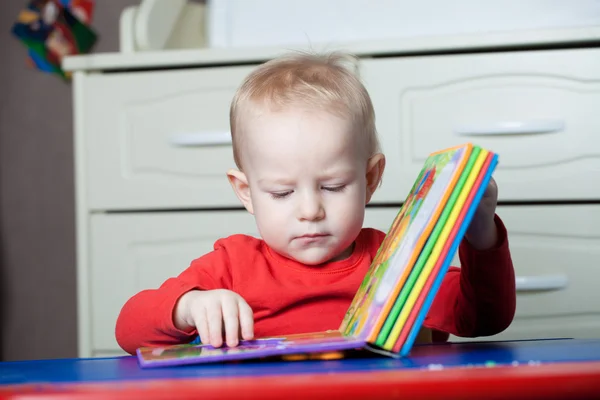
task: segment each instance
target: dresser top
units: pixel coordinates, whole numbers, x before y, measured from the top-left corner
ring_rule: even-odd
[[[329,51],[338,50],[349,52],[361,57],[389,56],[427,55],[482,51],[493,51],[527,49],[560,48],[582,46],[600,46],[600,27],[586,27],[545,30],[502,32],[493,33],[446,36],[416,37],[347,43],[312,44],[305,48],[294,46],[287,48],[280,47],[218,48],[211,48],[128,53],[114,52],[66,57],[63,61],[63,69],[70,71],[119,71],[137,69],[162,69],[201,66],[212,66],[260,63],[286,52],[293,50]]]

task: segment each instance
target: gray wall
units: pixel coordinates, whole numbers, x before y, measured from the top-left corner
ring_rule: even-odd
[[[0,3],[0,48],[3,52],[0,67],[0,296],[1,360],[39,359],[76,356],[77,342],[73,159],[71,85],[54,76],[30,69],[25,65],[26,49],[9,31],[19,11],[29,0],[5,0]],[[93,25],[100,38],[93,52],[118,51],[118,16],[124,7],[139,2],[132,0],[98,0],[96,4]]]

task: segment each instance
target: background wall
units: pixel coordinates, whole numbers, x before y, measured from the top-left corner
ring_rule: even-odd
[[[27,0],[0,1],[0,48],[3,56],[0,65],[0,329],[0,359],[9,360],[74,357],[77,353],[76,287],[72,119],[71,85],[54,76],[28,68],[25,63],[26,49],[10,32],[13,22]],[[125,6],[139,3],[134,0],[98,0],[92,25],[100,37],[93,52],[118,51],[118,15]]]

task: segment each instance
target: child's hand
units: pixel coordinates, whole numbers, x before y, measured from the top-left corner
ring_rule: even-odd
[[[470,224],[466,234],[466,238],[473,247],[479,250],[486,250],[495,246],[498,239],[498,234],[494,219],[496,210],[498,195],[498,189],[495,181],[492,177]]]
[[[202,343],[208,343],[215,347],[220,347],[223,343],[223,336],[225,336],[227,345],[233,347],[238,345],[240,337],[246,340],[252,339],[254,326],[252,309],[240,295],[228,290],[221,289],[219,290],[201,291],[195,290],[185,293],[177,303],[174,315],[174,323],[177,328],[186,331],[196,328]]]

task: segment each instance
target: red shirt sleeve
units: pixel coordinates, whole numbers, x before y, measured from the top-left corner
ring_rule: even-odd
[[[117,342],[127,353],[134,354],[138,347],[168,345],[184,343],[192,341],[197,334],[195,330],[190,332],[181,331],[174,326],[173,315],[175,307],[180,297],[188,291],[197,290],[230,289],[232,285],[229,258],[226,250],[216,242],[214,251],[194,260],[189,267],[177,277],[168,279],[157,289],[144,290],[130,298],[123,307],[117,319],[115,333]]]
[[[433,330],[433,341],[446,341],[450,334],[463,337],[489,336],[502,332],[512,323],[516,307],[516,298],[515,275],[509,248],[506,227],[496,214],[495,220],[499,235],[497,246],[485,251],[477,251],[464,239],[459,248],[459,257],[461,261],[461,268],[451,267],[447,273],[425,320],[424,325]]]

